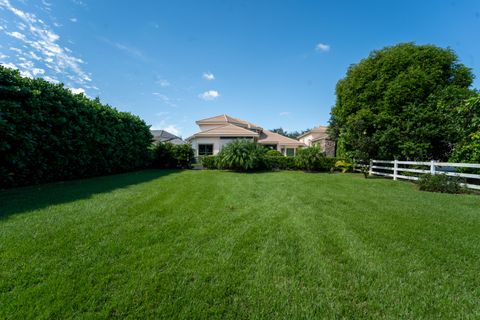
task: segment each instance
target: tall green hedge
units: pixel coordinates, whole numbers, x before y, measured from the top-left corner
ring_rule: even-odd
[[[131,170],[145,166],[149,159],[149,148],[153,139],[148,126],[138,117],[126,112],[120,112],[109,106],[100,103],[99,99],[92,100],[82,95],[73,94],[61,84],[56,85],[40,79],[22,78],[18,71],[0,67],[0,188],[108,174]]]

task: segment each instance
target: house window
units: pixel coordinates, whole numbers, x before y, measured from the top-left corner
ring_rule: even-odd
[[[291,157],[293,157],[295,154],[295,149],[293,148],[287,148],[286,151],[286,156]]]
[[[213,144],[199,144],[198,147],[198,155],[201,156],[209,155],[213,155]]]

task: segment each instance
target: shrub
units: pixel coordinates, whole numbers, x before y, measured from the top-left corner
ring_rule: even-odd
[[[200,160],[203,167],[203,168],[208,169],[217,169],[217,157],[215,156],[202,156]]]
[[[179,168],[183,169],[190,168],[193,162],[194,158],[194,152],[189,144],[175,145],[169,142],[159,143],[155,146],[154,151],[154,155],[153,166],[157,168],[168,169],[174,169]]]
[[[83,95],[75,95],[61,84],[55,84],[39,79],[22,78],[18,71],[0,67],[0,188],[116,173],[144,167],[148,164],[152,137],[148,126],[138,117],[126,112],[120,112],[110,106],[102,104],[99,99],[90,99]]]
[[[280,151],[272,149],[271,149],[266,152],[266,156],[279,157],[283,157],[283,155]]]
[[[338,158],[332,157],[324,157],[320,159],[319,164],[318,171],[332,171],[335,169],[335,165],[339,160]]]
[[[452,177],[442,174],[433,175],[429,174],[424,174],[426,175],[421,176],[418,181],[419,189],[423,191],[435,192],[446,193],[461,193],[465,191],[460,184],[464,181],[458,177]]]
[[[353,163],[348,162],[344,160],[339,160],[335,162],[335,168],[341,170],[343,174],[344,173],[349,172],[353,170]]]
[[[190,144],[183,144],[179,145],[174,145],[174,157],[176,160],[176,164],[177,168],[186,169],[191,168],[195,158],[194,150],[192,148]]]
[[[167,168],[174,168],[176,165],[176,160],[174,156],[174,144],[167,142],[165,143],[159,143],[155,146],[154,151],[154,155],[153,166],[156,168],[166,169]]]
[[[335,166],[335,162],[331,163],[333,162],[324,156],[322,149],[319,148],[319,147],[315,146],[314,147],[310,147],[299,150],[295,158],[296,160],[297,167],[302,170],[313,171],[320,171],[329,170],[330,168]]]
[[[297,169],[295,157],[286,157],[282,155],[280,156],[268,156],[268,154],[265,158],[267,167],[270,169],[277,170],[293,170]]]
[[[249,171],[262,170],[267,168],[265,157],[267,150],[265,147],[257,143],[246,140],[240,139],[225,145],[217,157],[218,161],[217,160],[218,168],[239,171]]]

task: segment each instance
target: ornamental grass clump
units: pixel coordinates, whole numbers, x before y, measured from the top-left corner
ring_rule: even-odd
[[[223,147],[223,148],[217,157],[217,164],[219,169],[223,169],[237,171],[255,171],[267,169],[266,155],[267,149],[263,146],[257,143],[244,139],[240,139],[232,142]]]

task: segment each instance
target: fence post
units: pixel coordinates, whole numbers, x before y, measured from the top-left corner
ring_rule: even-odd
[[[433,175],[435,175],[436,172],[435,167],[435,161],[433,160],[431,160],[430,169],[430,173]]]
[[[371,159],[370,158],[369,172],[369,176],[372,176],[373,174],[373,166],[372,168],[373,164],[373,160]]]
[[[398,164],[396,159],[394,160],[393,175],[393,180],[397,180],[397,174]]]

